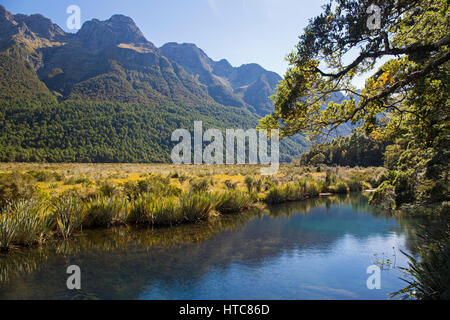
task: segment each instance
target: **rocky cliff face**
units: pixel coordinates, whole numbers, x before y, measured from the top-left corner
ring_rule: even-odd
[[[193,44],[186,44],[168,43],[160,48],[163,55],[176,62],[208,88],[208,92],[212,98],[221,104],[242,107],[246,107],[261,116],[263,116],[273,111],[273,105],[269,97],[275,93],[276,86],[281,79],[279,75],[273,72],[268,71],[256,64],[248,64],[235,68],[226,60],[214,61],[206,55],[206,53]]]
[[[140,103],[160,103],[164,100],[187,104],[214,103],[213,99],[209,96],[205,87],[199,83],[180,66],[161,55],[160,51],[149,41],[144,36],[131,18],[121,15],[115,15],[105,21],[94,20],[86,22],[75,35],[67,34],[60,28],[41,15],[14,15],[0,7],[0,22],[1,28],[0,41],[3,45],[3,53],[10,59],[16,59],[18,62],[9,62],[31,67],[39,78],[53,94],[61,99],[79,99],[95,101],[108,101]],[[5,74],[6,78],[13,78],[13,74]]]
[[[145,48],[149,50],[155,50],[156,48],[151,42],[147,40],[131,18],[121,15],[114,15],[108,20],[104,21],[100,21],[96,19],[86,22],[75,36],[73,40],[88,49],[95,51],[109,48],[121,44],[132,44],[136,47]]]
[[[275,73],[267,71],[257,64],[250,64],[235,68],[226,60],[214,61],[204,52],[193,44],[184,44],[168,43],[158,50],[143,34],[131,18],[121,15],[115,15],[105,21],[94,19],[83,24],[82,28],[75,34],[65,33],[60,27],[41,15],[12,14],[0,5],[0,49],[12,56],[25,66],[30,65],[35,71],[37,76],[53,94],[61,99],[82,99],[100,101],[134,102],[138,103],[157,102],[168,99],[178,103],[196,104],[205,102],[245,108],[261,117],[274,110],[269,96],[274,94],[276,85],[281,78]]]
[[[37,14],[31,16],[20,14],[14,15],[8,11],[2,6],[0,4],[0,38],[3,42],[12,40],[12,38],[24,38],[30,40],[44,39],[50,41],[63,41],[70,36],[59,27],[48,19],[41,15]]]

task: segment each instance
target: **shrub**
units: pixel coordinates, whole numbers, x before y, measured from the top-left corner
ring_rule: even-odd
[[[153,194],[158,195],[163,197],[180,196],[182,192],[182,190],[176,186],[170,184],[170,179],[166,179],[159,176],[156,176],[140,181],[136,183],[128,182],[123,185],[124,192],[130,201],[136,199],[145,194]]]
[[[227,189],[230,190],[235,190],[237,185],[237,183],[233,183],[229,180],[226,180],[224,183]]]
[[[255,181],[252,177],[248,176],[247,176],[244,181],[246,185],[248,192],[251,193],[254,187]]]
[[[370,204],[377,205],[383,207],[387,209],[391,209],[395,207],[395,193],[394,188],[390,183],[389,181],[386,181],[382,183],[372,195],[369,200]]]
[[[346,183],[341,181],[337,183],[335,193],[340,194],[347,194],[349,191],[349,189]]]
[[[416,176],[414,169],[410,169],[405,172],[399,171],[393,183],[394,189],[396,196],[396,206],[398,207],[405,203],[412,203],[416,200],[415,195]]]
[[[16,202],[21,199],[29,199],[33,197],[35,190],[28,182],[26,176],[20,174],[16,172],[17,173],[5,174],[0,174],[0,210],[9,204]]]
[[[31,176],[39,182],[44,182],[51,181],[55,177],[52,173],[45,171],[30,171],[26,173]]]

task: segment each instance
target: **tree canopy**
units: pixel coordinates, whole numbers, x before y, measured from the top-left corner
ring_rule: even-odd
[[[381,140],[393,140],[399,137],[407,137],[411,143],[407,147],[410,151],[415,148],[428,154],[421,157],[429,159],[421,164],[422,169],[434,161],[442,164],[440,177],[446,180],[448,190],[448,152],[441,148],[448,148],[450,119],[449,96],[450,23],[449,4],[447,0],[332,0],[324,8],[323,13],[310,21],[294,50],[286,57],[290,65],[273,98],[276,108],[275,112],[260,121],[260,127],[268,129],[280,129],[282,137],[301,132],[311,137],[327,136],[345,122],[358,125],[374,138]],[[337,91],[346,94],[349,98],[342,101],[325,102]],[[354,84],[356,79],[375,71],[366,81],[361,91]],[[379,19],[379,28],[370,28],[368,22],[375,17]],[[421,160],[415,159],[409,166],[416,166]],[[408,157],[400,157],[404,163]],[[440,159],[436,159],[437,154],[441,155]]]
[[[276,112],[261,121],[261,127],[280,127],[285,135],[291,135],[297,132],[304,132],[313,136],[328,132],[347,122],[362,123],[366,129],[372,132],[384,127],[398,115],[421,116],[410,105],[404,103],[425,80],[448,80],[448,68],[450,36],[449,5],[446,0],[391,0],[373,1],[335,0],[325,6],[322,14],[310,21],[295,50],[287,56],[290,66],[273,99],[276,106]],[[355,78],[374,69],[376,63],[387,58],[391,58],[371,77],[366,81],[365,87],[360,93],[352,83]],[[372,30],[368,28],[367,22],[370,17],[366,10],[372,5],[380,7],[380,29]],[[334,92],[340,92],[352,95],[352,99],[324,105]],[[344,63],[351,57],[357,57],[348,63]]]

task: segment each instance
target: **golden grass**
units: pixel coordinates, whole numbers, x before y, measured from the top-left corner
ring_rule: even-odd
[[[0,173],[6,173],[19,172],[23,174],[32,171],[44,171],[50,173],[57,173],[63,176],[63,181],[36,182],[35,186],[52,195],[61,194],[70,190],[87,191],[96,189],[100,183],[106,182],[117,185],[133,182],[146,180],[149,176],[154,175],[170,176],[175,174],[187,176],[183,183],[177,178],[171,178],[170,182],[185,190],[189,190],[189,179],[210,177],[215,182],[210,191],[218,191],[226,189],[225,181],[230,181],[236,185],[237,190],[246,191],[245,180],[246,176],[250,176],[255,179],[263,179],[267,178],[275,181],[280,184],[306,179],[311,179],[317,181],[324,181],[327,169],[323,169],[319,173],[315,167],[299,167],[292,165],[281,165],[279,173],[274,176],[266,177],[260,175],[261,166],[257,165],[181,165],[159,164],[49,164],[27,163],[0,163]],[[345,179],[353,175],[368,175],[379,174],[384,170],[380,168],[330,168],[340,179]],[[65,182],[71,178],[76,179],[87,178],[92,183],[89,185],[78,183],[69,184]]]

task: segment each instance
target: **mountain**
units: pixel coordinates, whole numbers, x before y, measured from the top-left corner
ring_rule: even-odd
[[[282,78],[278,74],[266,70],[257,64],[248,64],[235,68],[226,60],[214,61],[210,58],[199,48],[194,44],[186,44],[168,43],[160,48],[163,55],[178,63],[201,83],[207,87],[209,95],[217,102],[221,104],[239,107],[246,107],[260,116],[264,116],[273,111],[273,104],[269,97],[275,93],[276,86]]]
[[[214,62],[197,47],[191,58],[191,65],[183,59],[172,56],[177,50],[169,45],[159,48],[147,40],[131,18],[117,14],[105,21],[93,20],[86,22],[76,34],[69,34],[41,15],[12,14],[0,5],[0,123],[0,161],[99,162],[169,162],[171,146],[170,135],[175,129],[182,128],[192,129],[194,120],[204,120],[205,127],[230,128],[251,128],[256,126],[258,118],[273,110],[268,95],[274,92],[278,76],[254,64],[234,68],[225,60]],[[282,160],[288,160],[293,156],[298,156],[308,146],[304,140],[286,140],[281,143]]]

